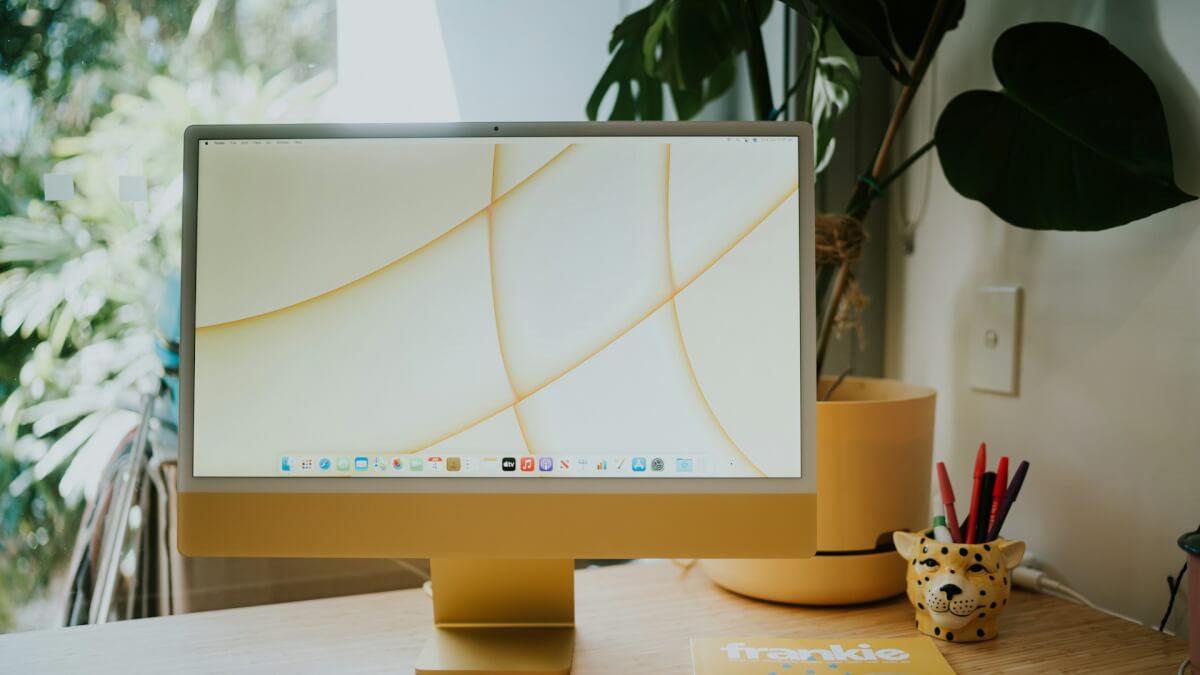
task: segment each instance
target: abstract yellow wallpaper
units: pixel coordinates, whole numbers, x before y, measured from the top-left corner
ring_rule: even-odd
[[[215,142],[201,147],[199,170],[195,419],[224,421],[196,426],[196,473],[200,476],[277,476],[281,457],[383,456],[401,472],[405,456],[493,462],[500,456],[539,456],[562,462],[556,475],[577,476],[582,463],[628,476],[638,455],[687,459],[687,475],[798,476],[800,471],[799,257],[796,148],[794,139],[606,138],[552,139],[325,139]],[[446,469],[437,461],[423,475]]]

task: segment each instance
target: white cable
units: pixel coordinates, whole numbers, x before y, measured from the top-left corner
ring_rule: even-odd
[[[1049,591],[1055,592],[1086,606],[1094,608],[1097,606],[1081,594],[1073,589],[1053,579],[1046,578],[1042,580],[1043,586]]]
[[[1189,668],[1191,664],[1190,658],[1185,657],[1184,661],[1181,663],[1179,668],[1176,675],[1189,675]]]
[[[899,230],[903,240],[906,255],[911,255],[915,247],[915,234],[917,226],[925,217],[930,198],[934,160],[930,157],[923,157],[918,163],[924,163],[924,180],[921,189],[921,201],[915,216],[908,217],[907,195],[903,189],[895,189],[886,203],[891,222],[899,223]],[[928,91],[928,118],[926,134],[929,139],[933,138],[937,120],[937,104],[938,60],[934,58],[924,79],[924,89]],[[906,181],[912,176],[905,176]]]
[[[1020,565],[1013,569],[1012,576],[1014,586],[1037,592],[1042,592],[1043,588],[1041,582],[1046,575],[1043,571],[1023,565]]]
[[[1044,571],[1021,565],[1014,569],[1012,575],[1014,586],[1041,593],[1047,593],[1059,596],[1096,609],[1096,605],[1081,594],[1063,583],[1049,577]]]
[[[391,559],[391,562],[400,567],[408,571],[424,581],[428,581],[431,579],[431,575],[408,561],[403,559]]]
[[[1145,625],[1133,618],[1099,606],[1074,589],[1050,577],[1044,571],[1021,565],[1014,569],[1012,575],[1014,587],[1018,587],[1056,597],[1081,604],[1114,617],[1140,625]]]
[[[1107,610],[1098,607],[1076,592],[1067,593],[1046,588],[1041,592],[1050,596],[1079,604],[1108,613]]]

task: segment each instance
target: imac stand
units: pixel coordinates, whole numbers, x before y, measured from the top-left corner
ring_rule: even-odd
[[[419,657],[415,670],[418,675],[566,675],[571,671],[574,643],[574,565],[572,560],[486,559],[433,559],[431,563],[435,630]]]

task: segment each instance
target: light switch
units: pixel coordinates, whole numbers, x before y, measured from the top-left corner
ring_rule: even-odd
[[[968,378],[970,388],[975,390],[1014,395],[1018,394],[1018,383],[1021,329],[1022,289],[1015,286],[993,286],[976,289],[974,311],[970,326]]]

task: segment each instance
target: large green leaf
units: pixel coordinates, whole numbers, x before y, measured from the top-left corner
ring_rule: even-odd
[[[602,100],[614,86],[618,91],[609,119],[662,119],[662,84],[669,86],[679,119],[690,119],[708,103],[727,91],[735,76],[735,57],[746,49],[747,35],[742,13],[744,0],[655,0],[651,4],[627,16],[614,29],[609,47],[612,58],[587,104],[586,111],[590,119],[597,119]],[[760,23],[765,20],[772,6],[772,0],[749,0]]]
[[[654,11],[663,1],[658,1],[625,17],[613,30],[608,50],[613,56],[586,105],[588,119],[597,120],[602,99],[613,86],[617,86],[617,94],[609,119],[617,120],[648,119],[662,119],[662,83],[644,69],[642,47],[645,36],[654,18]]]
[[[643,47],[647,67],[669,86],[679,119],[690,119],[700,112],[703,107],[723,94],[733,82],[736,73],[735,60],[747,47],[749,30],[758,31],[770,12],[774,0],[669,0],[664,9],[660,32],[655,36],[648,35]],[[746,22],[745,3],[750,3],[750,13],[758,22],[749,28]]]
[[[894,42],[886,11],[881,0],[815,0],[822,13],[832,22],[846,44],[859,56],[877,56],[891,75],[906,84],[909,78],[904,62]]]
[[[883,0],[887,10],[890,26],[898,47],[910,59],[914,58],[933,16],[938,0]],[[965,11],[965,0],[948,0],[943,21],[947,31],[952,30],[958,25]]]
[[[858,55],[878,57],[887,71],[901,83],[907,84],[912,80],[904,59],[913,59],[933,16],[938,0],[808,0],[815,3],[821,13],[831,20],[847,45]],[[966,0],[948,0],[943,20],[947,31],[956,27],[964,12]],[[803,0],[784,0],[790,7],[803,6]]]
[[[993,65],[1003,89],[999,92],[976,90],[957,95],[942,111],[935,133],[940,160],[949,183],[962,195],[981,202],[1006,221],[1022,228],[1045,230],[1100,230],[1118,226],[1195,199],[1175,186],[1166,120],[1157,91],[1148,76],[1132,61],[1101,36],[1087,29],[1060,23],[1032,23],[1013,27],[1001,35],[993,48]]]

